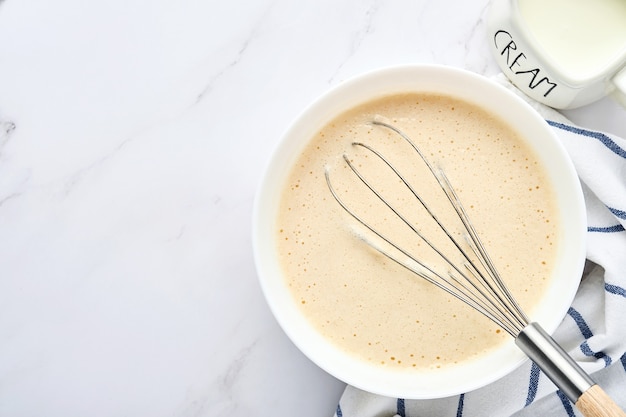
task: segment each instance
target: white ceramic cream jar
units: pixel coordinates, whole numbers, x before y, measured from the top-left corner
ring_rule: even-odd
[[[590,103],[610,94],[626,106],[626,0],[492,0],[488,21],[489,41],[498,64],[506,76],[521,90],[532,98],[551,107],[562,109],[579,107]]]

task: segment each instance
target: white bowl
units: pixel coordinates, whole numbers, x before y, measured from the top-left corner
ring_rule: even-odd
[[[276,226],[279,201],[285,180],[295,160],[309,140],[328,122],[340,113],[360,104],[385,95],[409,92],[434,92],[452,96],[474,103],[507,121],[533,148],[546,168],[557,194],[556,198],[563,227],[560,241],[557,266],[546,294],[531,319],[538,322],[551,334],[565,316],[577,289],[584,264],[586,222],[583,198],[577,176],[568,156],[549,126],[528,104],[495,82],[473,73],[448,67],[429,65],[409,65],[376,70],[342,83],[318,99],[301,114],[286,132],[269,163],[256,197],[253,218],[253,243],[255,260],[263,292],[272,311],[284,331],[297,347],[316,364],[335,377],[358,388],[385,396],[416,399],[439,398],[473,390],[495,381],[517,368],[526,358],[514,344],[513,339],[487,356],[476,360],[438,370],[419,373],[407,373],[366,363],[338,348],[317,332],[303,315],[289,289],[278,259]]]

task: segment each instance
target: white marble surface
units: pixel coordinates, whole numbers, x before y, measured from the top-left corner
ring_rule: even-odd
[[[402,1],[315,1],[259,0],[255,1],[27,0],[0,0],[0,416],[332,416],[344,385],[316,367],[293,346],[274,321],[259,289],[251,251],[251,213],[255,189],[270,153],[288,123],[315,97],[347,77],[381,66],[412,62],[440,63],[465,68],[488,76],[499,72],[486,47],[485,20],[488,0]],[[626,136],[625,112],[608,99],[569,113],[576,122]]]

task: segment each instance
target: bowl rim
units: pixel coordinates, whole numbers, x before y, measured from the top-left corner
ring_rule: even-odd
[[[352,357],[316,332],[299,310],[283,279],[277,257],[272,255],[275,238],[272,226],[275,221],[277,201],[284,179],[298,153],[321,127],[334,116],[361,103],[394,93],[416,91],[441,93],[466,100],[485,108],[511,124],[515,128],[531,126],[524,131],[537,133],[538,137],[532,136],[531,144],[548,170],[549,178],[558,184],[556,191],[562,226],[559,254],[554,280],[533,314],[548,333],[554,332],[566,314],[577,290],[585,259],[586,214],[582,192],[575,169],[564,148],[548,124],[527,102],[494,81],[476,73],[454,67],[432,64],[408,64],[379,68],[353,77],[328,90],[303,110],[287,129],[269,159],[254,201],[252,239],[254,260],[263,294],[276,320],[292,342],[312,361],[331,375],[362,390],[385,396],[412,399],[428,399],[445,397],[471,391],[496,381],[514,370],[528,359],[516,347],[512,338],[504,346],[485,357],[471,362],[471,366],[446,367],[444,371],[404,372],[398,371],[386,372],[384,368],[371,365]],[[489,105],[484,99],[489,96]]]

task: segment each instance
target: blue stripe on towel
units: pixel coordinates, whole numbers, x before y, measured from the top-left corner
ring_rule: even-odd
[[[587,230],[589,232],[612,233],[622,232],[626,230],[624,228],[621,224],[617,224],[617,225],[605,227],[588,227]]]
[[[578,311],[571,307],[570,306],[568,313],[574,320],[582,334],[585,339],[592,338],[593,334],[586,322],[582,316]]]
[[[464,398],[465,394],[464,393],[460,395],[459,398],[457,409],[456,417],[461,417],[463,416],[464,404]]]
[[[336,416],[339,417],[343,417],[343,415],[342,410],[339,404],[337,406],[336,412]]]
[[[538,365],[533,362],[531,366],[529,383],[528,392],[525,404],[525,407],[531,404],[534,400],[536,396],[538,387],[539,378],[541,371]]]
[[[571,307],[570,306],[568,313],[574,320],[582,334],[585,339],[590,339],[593,335],[593,333],[582,316],[578,311]],[[612,359],[607,355],[603,352],[594,352],[588,345],[587,340],[585,340],[580,346],[582,353],[590,357],[594,357],[598,359],[603,359],[605,363],[605,367],[612,363]]]
[[[611,284],[605,283],[605,290],[610,293],[624,297],[626,297],[626,289],[622,288],[622,287]]]
[[[600,132],[592,131],[583,129],[569,125],[547,120],[548,124],[554,127],[567,131],[589,137],[599,140],[600,142],[610,150],[619,156],[626,158],[626,151],[618,145],[608,136]]]
[[[605,367],[609,366],[612,362],[612,359],[603,352],[602,351],[598,352],[594,352],[589,346],[587,340],[580,345],[580,347],[581,351],[587,356],[591,357],[592,356],[596,358],[597,359],[603,359],[605,363]]]
[[[557,390],[556,393],[559,398],[561,401],[564,408],[567,413],[568,417],[575,417],[575,414],[572,405],[570,401],[567,397],[561,390]]]
[[[607,206],[607,207],[611,213],[617,217],[622,219],[626,219],[626,211],[617,209]]]
[[[398,398],[397,401],[397,415],[399,415],[401,417],[406,417],[405,410],[405,400],[400,398]]]
[[[625,353],[620,357],[620,361],[625,371],[626,371],[626,353]]]

